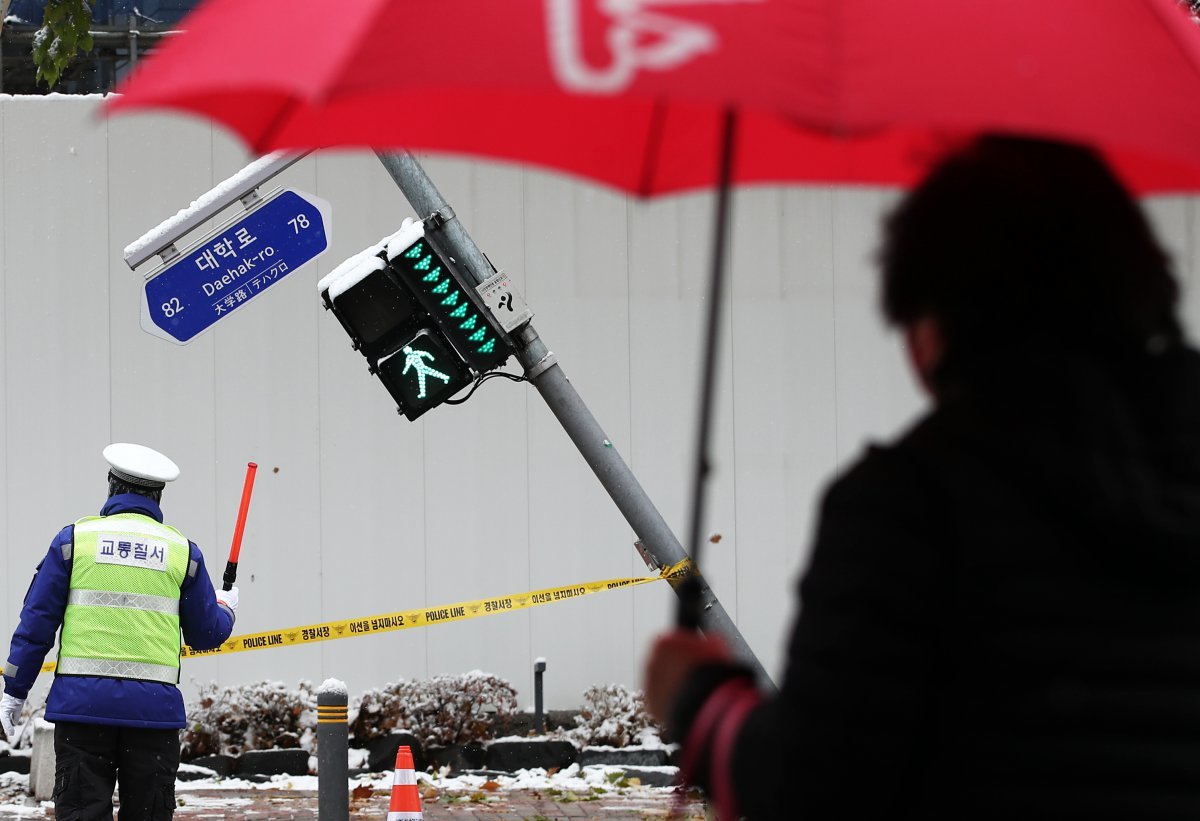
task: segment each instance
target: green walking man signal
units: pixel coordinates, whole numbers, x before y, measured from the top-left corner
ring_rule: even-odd
[[[450,380],[449,376],[428,366],[422,358],[435,359],[434,355],[425,350],[415,350],[410,346],[405,345],[402,350],[406,357],[406,361],[401,375],[407,374],[411,366],[418,381],[418,398],[423,399],[426,395],[426,377],[428,376],[439,379],[448,384]]]
[[[473,381],[474,377],[470,369],[457,356],[433,328],[421,328],[415,336],[392,353],[380,358],[377,367],[378,375],[397,403],[400,412],[410,419],[414,419],[452,396]]]

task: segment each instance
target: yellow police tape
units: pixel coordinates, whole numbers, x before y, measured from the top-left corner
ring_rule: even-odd
[[[184,645],[181,652],[181,658],[192,658],[327,641],[465,620],[555,603],[610,590],[627,588],[663,580],[676,581],[689,574],[692,566],[690,558],[662,570],[658,576],[610,579],[567,586],[547,588],[523,593],[446,605],[308,625],[230,637],[220,647],[210,650],[196,650]],[[55,670],[55,661],[42,664],[41,673]]]

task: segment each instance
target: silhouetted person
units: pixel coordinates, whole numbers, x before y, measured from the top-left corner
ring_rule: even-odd
[[[1184,345],[1168,261],[1139,208],[1096,154],[1080,147],[1028,139],[987,137],[946,157],[888,218],[881,256],[883,313],[904,333],[913,368],[934,399],[932,410],[893,445],[873,448],[830,487],[822,503],[815,547],[799,588],[801,602],[780,695],[764,698],[718,642],[678,631],[659,639],[647,668],[647,702],[683,743],[684,767],[693,781],[707,787],[723,815],[755,819],[1200,818],[1200,356]]]

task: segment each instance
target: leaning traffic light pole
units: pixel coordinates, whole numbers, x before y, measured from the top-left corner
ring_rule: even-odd
[[[529,322],[514,330],[510,341],[528,380],[536,388],[636,534],[647,561],[655,568],[673,567],[689,557],[632,472],[566,376],[560,365]],[[496,273],[415,158],[406,152],[379,153],[380,160],[418,215],[424,219],[424,236],[441,257],[454,260],[458,273],[477,287]],[[769,676],[706,581],[693,569],[700,588],[701,626],[705,631],[721,635],[740,659],[754,668],[760,681],[770,682]],[[686,574],[680,574],[668,580],[677,595]]]

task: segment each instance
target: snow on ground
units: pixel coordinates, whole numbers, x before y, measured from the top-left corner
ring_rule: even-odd
[[[627,777],[623,767],[609,765],[591,765],[582,768],[576,763],[565,769],[550,774],[545,769],[520,770],[510,775],[488,775],[462,774],[451,777],[444,770],[439,773],[415,773],[421,787],[430,786],[441,792],[473,792],[481,789],[486,782],[494,782],[499,790],[529,790],[589,793],[599,789],[615,792],[631,790],[635,791],[670,792],[672,787],[655,788],[638,785],[635,777]],[[237,778],[216,778],[176,783],[176,792],[181,795],[193,791],[232,790],[291,790],[314,791],[318,790],[318,776],[300,776],[276,775],[268,782],[258,783]],[[369,786],[375,790],[391,790],[393,773],[362,775],[350,780],[351,786]],[[675,773],[676,767],[638,767],[644,771]]]
[[[672,792],[674,788],[643,786],[621,767],[605,765],[572,766],[552,774],[543,769],[521,770],[509,775],[462,774],[450,777],[445,770],[437,773],[416,773],[417,781],[423,791],[431,789],[440,795],[471,795],[486,791],[534,791],[547,794],[570,793],[592,796],[609,795],[632,799],[662,797]],[[318,777],[277,775],[262,783],[236,778],[214,778],[176,783],[176,795],[182,807],[227,811],[253,804],[253,799],[244,797],[247,792],[293,791],[318,792]],[[52,801],[34,805],[27,799],[28,775],[0,774],[0,818],[45,818],[52,809]],[[376,773],[350,779],[348,788],[369,787],[372,791],[386,793],[392,789],[393,773]],[[675,773],[675,767],[638,767],[644,771]],[[242,795],[212,795],[214,791],[238,792]]]
[[[43,817],[45,814],[43,806],[25,804],[29,781],[29,776],[9,772],[0,774],[0,817],[8,818],[19,817]]]
[[[214,808],[229,809],[248,806],[254,803],[250,798],[232,796],[224,797],[189,795],[183,799],[183,805],[192,808]],[[180,792],[177,787],[177,794]]]
[[[194,775],[197,779],[217,776],[216,772],[210,768],[202,767],[184,762],[179,765],[177,772]]]

